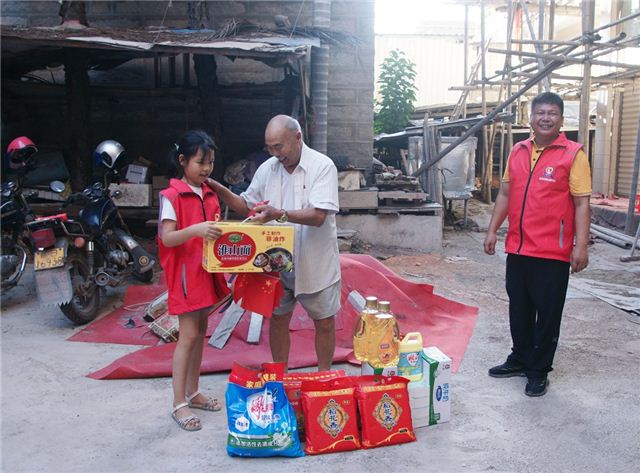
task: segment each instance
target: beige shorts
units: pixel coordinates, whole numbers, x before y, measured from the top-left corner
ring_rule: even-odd
[[[340,301],[341,295],[341,280],[318,292],[309,294],[299,294],[296,299],[294,293],[295,273],[281,273],[281,282],[283,286],[284,292],[279,305],[273,312],[274,316],[288,314],[293,311],[297,302],[299,302],[308,314],[311,319],[316,320],[324,319],[335,315],[341,307]]]

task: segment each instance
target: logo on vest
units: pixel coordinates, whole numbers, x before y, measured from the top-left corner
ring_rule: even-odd
[[[556,180],[553,174],[554,174],[554,168],[551,166],[546,166],[544,170],[543,174],[539,179],[539,180],[549,182],[556,182]]]

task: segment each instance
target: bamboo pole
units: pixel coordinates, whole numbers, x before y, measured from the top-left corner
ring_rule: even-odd
[[[638,11],[622,18],[599,27],[590,33],[594,34],[599,31],[610,28],[617,25],[630,20],[640,17],[640,11]],[[513,67],[513,70],[516,70],[525,67],[536,61],[531,62],[524,62],[520,64]],[[497,71],[499,72],[487,79],[490,80],[501,76],[503,71]],[[575,41],[584,40],[583,36],[579,36],[571,39],[570,41]],[[558,48],[559,46],[555,47],[551,47],[544,52],[549,53]],[[532,69],[527,70],[527,72],[535,71],[535,67]]]
[[[471,127],[461,136],[438,154],[428,165],[424,165],[414,172],[412,176],[419,176],[447,155],[452,150],[482,127],[491,122],[499,113],[516,100],[537,83],[544,76],[549,74],[558,67],[562,66],[563,62],[553,60],[546,67],[535,76],[528,80],[521,89],[498,106],[481,120]],[[567,48],[573,48],[572,45]]]
[[[640,119],[638,125],[638,131],[637,135],[635,157],[632,175],[632,177],[629,195],[629,202],[625,226],[625,232],[628,236],[633,234],[634,208],[635,198],[638,187],[638,176],[640,169]]]
[[[534,33],[532,22],[531,22],[525,0],[519,0],[522,9],[527,23],[531,38],[535,40],[536,38],[535,31]],[[538,56],[538,70],[543,70],[544,66],[543,56]],[[550,85],[547,77],[543,78],[544,90],[550,90]],[[534,46],[536,50],[536,52],[540,55],[543,53],[541,45],[536,43]]]
[[[540,55],[536,53],[520,51],[510,53],[521,56],[536,58],[542,58],[552,60],[562,60],[568,63],[575,64],[579,64],[584,63],[587,58],[581,58],[574,56],[569,56],[563,57],[559,55],[544,54]],[[640,70],[640,65],[605,61],[590,61],[591,64],[596,65],[631,69],[634,70]],[[488,48],[488,52],[500,53],[507,54],[507,50],[499,48]],[[578,55],[582,55],[586,53],[581,53]],[[613,51],[611,51],[604,54],[607,54]]]
[[[467,85],[468,75],[468,42],[469,38],[468,31],[468,20],[469,6],[465,4],[464,35],[464,84]],[[463,103],[462,115],[465,119],[467,116],[466,98]]]
[[[491,182],[493,163],[492,154],[489,148],[487,128],[483,126],[482,131],[483,142],[482,193],[483,201],[487,203],[491,203]],[[482,81],[481,91],[482,109],[482,114],[486,116],[487,112],[486,95],[486,76],[485,25],[485,0],[481,0],[481,37],[482,57],[481,61]]]
[[[583,66],[583,78],[580,97],[580,104],[578,142],[582,144],[588,158],[590,155],[589,123],[590,105],[591,83],[591,71],[590,46],[587,42],[584,46],[586,59]],[[585,37],[593,30],[595,17],[595,2],[588,2],[582,2],[582,32]]]
[[[538,47],[542,47],[541,41],[544,41],[544,23],[545,5],[543,0],[539,0],[538,9],[538,43]],[[549,77],[546,77],[545,88],[547,91],[550,90],[550,86]],[[538,84],[538,93],[541,93],[543,88],[543,84]]]

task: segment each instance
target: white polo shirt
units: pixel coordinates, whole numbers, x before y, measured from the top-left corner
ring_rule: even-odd
[[[240,195],[251,209],[258,202],[268,200],[270,205],[276,208],[290,211],[308,208],[317,208],[327,210],[327,216],[322,226],[318,227],[298,224],[294,224],[295,233],[294,250],[295,294],[311,294],[325,289],[340,280],[340,266],[335,215],[339,211],[337,169],[330,158],[310,148],[303,143],[301,159],[293,173],[289,174],[275,156],[271,157],[258,168],[248,189]]]

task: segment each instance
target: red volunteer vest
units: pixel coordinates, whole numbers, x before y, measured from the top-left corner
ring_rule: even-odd
[[[205,308],[213,305],[229,293],[223,274],[218,273],[208,273],[202,267],[203,245],[203,238],[195,237],[176,247],[165,247],[159,235],[158,240],[160,261],[165,273],[168,289],[168,303],[169,313],[177,315]],[[169,187],[159,193],[172,203],[176,213],[178,230],[186,228],[191,225],[205,221],[216,221],[220,219],[220,210],[218,198],[214,191],[204,184],[202,200],[183,180],[171,179]]]
[[[568,140],[564,133],[560,133],[553,143],[544,148],[532,171],[531,166],[532,140],[528,139],[515,145],[509,157],[509,199],[508,214],[509,226],[505,246],[508,253],[558,260],[569,262],[574,243],[575,227],[574,217],[575,211],[573,199],[570,192],[569,181],[571,167],[576,154],[582,147],[579,143]]]

